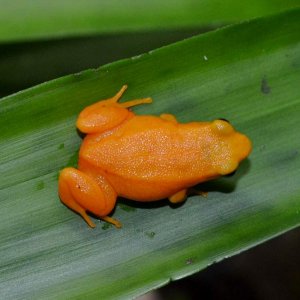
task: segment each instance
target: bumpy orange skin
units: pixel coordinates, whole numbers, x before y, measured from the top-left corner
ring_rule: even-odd
[[[77,120],[77,126],[82,132],[87,133],[80,150],[78,170],[71,168],[62,169],[59,180],[59,194],[63,203],[82,215],[91,227],[95,226],[85,212],[88,211],[120,228],[119,222],[107,216],[114,208],[117,196],[121,196],[136,201],[153,201],[168,198],[173,202],[179,202],[185,199],[187,189],[199,183],[231,173],[237,168],[239,163],[248,156],[251,151],[251,142],[246,136],[238,132],[226,121],[218,120],[211,122],[194,122],[183,124],[178,123],[174,116],[166,114],[159,117],[151,116],[137,116],[126,108],[139,104],[152,102],[150,98],[133,100],[122,104],[117,102],[126,88],[124,85],[120,92],[112,98],[101,101],[84,109]]]

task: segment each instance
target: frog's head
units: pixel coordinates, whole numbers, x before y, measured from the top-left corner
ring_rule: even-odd
[[[223,119],[213,121],[214,122],[210,123],[211,131],[214,141],[211,149],[211,156],[212,162],[214,166],[215,171],[220,175],[227,175],[235,171],[241,161],[245,159],[250,153],[252,148],[251,142],[247,136],[236,131],[231,124],[227,121]]]

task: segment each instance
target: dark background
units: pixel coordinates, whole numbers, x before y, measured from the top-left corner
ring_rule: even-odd
[[[300,245],[300,229],[298,228],[242,253],[238,255],[211,266],[204,270],[194,275],[172,283],[160,289],[152,295],[155,298],[148,298],[148,300],[171,300],[210,299],[235,300],[241,299],[246,300],[263,300],[267,299],[278,300],[296,300],[300,299],[300,257],[299,253]]]

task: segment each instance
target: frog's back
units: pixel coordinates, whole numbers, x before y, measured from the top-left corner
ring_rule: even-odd
[[[83,144],[80,153],[80,158],[105,174],[115,188],[123,190],[118,193],[133,199],[132,195],[124,195],[124,191],[132,190],[132,193],[137,194],[140,187],[142,193],[145,194],[145,188],[149,188],[153,191],[158,190],[169,190],[174,188],[174,192],[183,187],[194,184],[201,181],[201,177],[205,176],[207,168],[207,151],[205,151],[205,144],[197,136],[203,123],[196,123],[180,124],[171,121],[167,121],[157,117],[147,116],[135,116],[118,128],[112,132],[88,138]]]

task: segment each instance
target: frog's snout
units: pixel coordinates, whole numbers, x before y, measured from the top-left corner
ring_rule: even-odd
[[[235,144],[233,149],[235,149],[237,161],[241,161],[248,157],[251,152],[252,148],[252,144],[250,140],[246,135],[239,133],[237,133],[237,136],[235,140]]]

